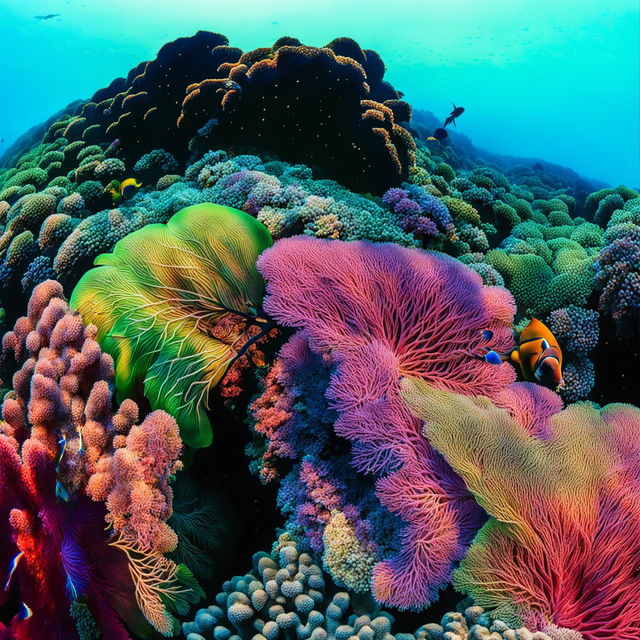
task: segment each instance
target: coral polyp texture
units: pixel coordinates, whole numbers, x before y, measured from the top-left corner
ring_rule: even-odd
[[[167,410],[179,422],[185,443],[193,447],[209,446],[212,438],[211,425],[206,413],[209,393],[218,383],[231,365],[268,332],[271,325],[258,315],[264,284],[255,267],[256,259],[272,242],[265,226],[243,212],[213,204],[202,204],[186,208],[173,216],[166,225],[149,225],[118,242],[112,254],[103,254],[96,259],[97,268],[86,273],[75,288],[71,302],[87,322],[98,326],[97,340],[114,358],[118,391],[122,398],[134,396],[140,384],[153,407]]]
[[[261,256],[258,265],[268,284],[265,310],[283,325],[299,328],[312,353],[325,359],[335,368],[324,393],[338,414],[334,427],[336,435],[351,442],[353,468],[376,477],[376,494],[382,505],[401,519],[401,546],[396,555],[378,562],[372,572],[372,590],[378,601],[403,608],[420,608],[432,601],[482,521],[481,511],[473,504],[460,480],[420,435],[420,423],[408,413],[399,397],[399,381],[402,375],[415,375],[461,393],[495,392],[514,380],[514,371],[507,363],[496,367],[483,361],[483,329],[493,331],[487,347],[507,351],[514,340],[509,326],[514,314],[513,300],[506,289],[484,287],[479,275],[448,256],[384,244],[347,243],[306,238],[283,239]]]
[[[163,556],[176,546],[176,538],[166,521],[171,514],[172,495],[168,478],[182,466],[178,460],[182,447],[177,425],[169,415],[160,411],[149,414],[140,424],[138,406],[129,399],[114,411],[112,401],[113,360],[97,345],[95,326],[85,327],[79,315],[70,311],[58,282],[49,280],[34,289],[27,313],[3,339],[3,364],[14,361],[19,367],[13,377],[13,391],[4,398],[0,428],[2,547],[1,563],[9,578],[1,598],[6,599],[12,581],[17,586],[23,605],[32,614],[14,616],[10,627],[17,638],[45,637],[62,639],[104,637],[129,639],[129,629],[145,634],[150,625],[164,635],[173,635],[176,622],[173,612],[184,612],[201,593],[189,570]]]
[[[599,307],[601,311],[612,316],[622,334],[638,334],[638,326],[640,322],[640,196],[625,202],[623,208],[615,210],[609,219],[604,239],[604,246],[597,257],[594,267],[596,272],[596,283],[600,290]]]
[[[403,398],[415,413],[425,421],[424,434],[459,474],[491,519],[482,527],[453,578],[454,585],[505,621],[539,630],[550,623],[576,630],[588,640],[636,639],[640,632],[639,604],[640,577],[637,571],[640,528],[640,502],[638,466],[640,451],[640,409],[630,405],[612,404],[599,409],[590,403],[574,404],[562,410],[552,392],[536,386],[533,394],[526,383],[516,383],[494,397],[495,404],[485,397],[468,397],[437,389],[414,377],[403,382]]]
[[[309,47],[292,38],[282,38],[274,46],[245,53],[236,62],[217,67],[225,76],[188,86],[177,127],[188,137],[194,136],[212,117],[218,121],[204,134],[227,145],[262,146],[293,162],[304,161],[315,166],[323,167],[329,176],[337,178],[356,190],[378,192],[406,178],[413,163],[414,142],[410,134],[395,122],[410,120],[410,109],[388,83],[382,81],[384,65],[375,51],[362,51],[355,41],[344,38],[333,41],[323,48]]]

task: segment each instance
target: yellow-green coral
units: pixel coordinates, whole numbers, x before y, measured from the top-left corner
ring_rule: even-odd
[[[602,409],[587,402],[570,405],[565,410],[553,392],[523,382],[508,388],[493,401],[485,397],[469,397],[433,388],[420,379],[404,380],[402,396],[411,411],[424,421],[424,433],[434,447],[443,455],[490,517],[475,538],[459,568],[452,574],[455,588],[470,595],[479,606],[491,608],[494,616],[512,624],[539,625],[562,624],[583,633],[597,628],[596,638],[635,638],[640,632],[637,598],[640,580],[637,570],[638,538],[640,531],[640,500],[637,493],[637,460],[640,453],[640,408],[615,403]]]
[[[95,262],[99,266],[84,275],[72,294],[70,306],[82,314],[84,321],[98,326],[97,338],[103,349],[114,357],[118,394],[121,399],[135,396],[141,384],[153,408],[164,409],[177,419],[185,443],[193,447],[209,446],[213,437],[207,412],[209,392],[221,379],[230,365],[250,340],[249,323],[260,321],[256,316],[261,303],[263,282],[254,264],[262,251],[271,245],[271,237],[265,226],[249,215],[228,207],[207,203],[185,208],[173,216],[167,224],[150,224],[117,242],[112,253],[99,255]]]
[[[373,552],[365,550],[357,538],[353,527],[345,515],[340,510],[333,510],[324,532],[323,537],[324,550],[323,559],[324,565],[338,586],[343,586],[355,592],[365,593],[371,589],[371,573],[377,559]]]
[[[478,225],[482,222],[480,216],[475,208],[470,204],[461,199],[449,196],[445,196],[440,199],[447,207],[453,218],[455,223],[465,223],[473,225]]]

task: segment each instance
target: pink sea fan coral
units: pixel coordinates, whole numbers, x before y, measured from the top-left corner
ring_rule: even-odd
[[[339,416],[335,424],[335,433],[352,441],[352,461],[357,470],[377,474],[376,493],[383,506],[403,519],[400,553],[377,564],[373,573],[373,593],[379,601],[403,608],[423,608],[434,598],[481,524],[484,517],[459,478],[421,435],[421,423],[409,413],[399,396],[399,377],[412,374],[441,388],[467,394],[482,393],[495,394],[515,379],[511,365],[490,366],[481,358],[486,349],[508,352],[514,341],[509,327],[515,308],[508,290],[485,287],[477,274],[448,256],[385,244],[331,241],[299,237],[280,241],[260,257],[258,267],[267,280],[268,295],[264,308],[284,325],[303,329],[313,352],[331,358],[336,368],[326,393]],[[493,334],[491,340],[483,342],[482,332],[488,328]]]

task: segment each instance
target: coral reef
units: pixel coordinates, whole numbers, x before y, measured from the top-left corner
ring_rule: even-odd
[[[177,127],[188,140],[213,119],[204,136],[223,146],[259,147],[272,152],[291,162],[305,162],[321,168],[327,175],[358,191],[379,193],[406,178],[413,163],[414,142],[409,133],[395,122],[397,117],[406,122],[410,117],[410,108],[390,85],[382,81],[385,66],[374,51],[362,51],[355,41],[345,38],[338,39],[321,48],[305,46],[294,38],[281,38],[272,47],[246,52],[237,61],[218,66],[219,79],[208,76],[201,82],[188,85]]]
[[[138,407],[128,399],[113,413],[110,385],[113,379],[113,361],[98,348],[95,326],[84,327],[80,316],[71,312],[62,295],[62,285],[50,280],[35,287],[27,312],[3,338],[3,363],[13,360],[20,366],[13,377],[13,390],[5,397],[0,425],[0,471],[3,550],[2,566],[19,589],[20,597],[32,613],[30,617],[14,616],[11,627],[17,638],[47,637],[64,639],[93,637],[85,629],[96,629],[112,638],[129,639],[127,627],[143,632],[149,623],[164,635],[172,635],[177,621],[172,613],[182,613],[202,594],[187,568],[174,563],[163,555],[175,546],[175,536],[165,521],[171,513],[170,475],[180,468],[179,456],[182,446],[175,421],[165,412],[153,412],[138,425]]]
[[[100,178],[120,175],[122,168],[114,159],[130,165],[133,157],[152,151],[160,139],[165,149],[182,162],[189,156],[189,141],[197,135],[196,146],[250,147],[277,154],[291,162],[306,161],[350,187],[364,192],[381,192],[405,179],[413,163],[414,141],[409,132],[397,123],[410,120],[410,107],[384,78],[385,65],[374,51],[361,49],[355,41],[341,37],[320,48],[305,46],[293,38],[282,38],[271,47],[245,52],[230,46],[225,36],[201,30],[193,36],[180,38],[163,46],[154,60],[142,63],[80,106],[51,125],[44,137],[44,146],[27,152],[35,166],[25,163],[5,172],[0,187],[42,186],[54,177],[67,175],[74,159],[80,162],[73,177],[77,180],[98,173]],[[156,157],[134,167],[150,179],[158,169],[165,174],[175,172],[173,163],[168,164]],[[104,158],[107,147],[121,158]]]
[[[468,397],[435,388],[416,378],[403,382],[403,397],[411,409],[425,421],[425,436],[463,478],[467,486],[490,516],[452,577],[456,588],[468,593],[479,605],[492,608],[493,614],[509,623],[540,629],[551,623],[581,632],[586,640],[635,639],[640,631],[640,605],[635,595],[640,587],[640,577],[636,571],[640,530],[640,503],[638,461],[640,454],[640,409],[629,405],[613,404],[600,409],[587,403],[574,404],[561,411],[555,394],[538,386],[527,388],[528,383],[516,383],[497,396],[495,406],[487,397]]]
[[[0,639],[121,640],[185,634],[188,640],[480,640],[634,640],[639,637],[640,409],[608,402],[637,398],[640,315],[640,193],[625,186],[610,187],[543,160],[500,156],[478,148],[452,127],[444,140],[431,135],[442,123],[427,112],[414,111],[385,79],[386,68],[379,55],[344,37],[317,48],[285,36],[270,46],[243,52],[218,33],[201,32],[165,44],[154,57],[25,134],[0,161],[0,321],[4,334],[0,368],[5,379],[0,426],[0,570],[7,574]],[[555,393],[535,383],[518,383],[509,356],[517,333],[534,317],[544,321],[562,349],[563,383]],[[271,553],[255,554],[251,572],[225,582],[211,607],[193,613],[191,606],[219,581],[245,567],[255,549],[268,548],[275,528],[285,527]],[[469,597],[446,615],[409,633],[399,631],[424,608],[450,609],[454,587]]]
[[[594,224],[576,221],[568,225],[550,226],[531,221],[517,225],[502,243],[502,248],[491,250],[485,255],[485,261],[500,273],[516,301],[520,316],[543,317],[552,311],[568,305],[585,306],[594,288],[593,266],[602,243],[602,231]]]

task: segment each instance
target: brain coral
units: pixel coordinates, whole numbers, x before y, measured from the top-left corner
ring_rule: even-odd
[[[425,436],[463,478],[468,488],[491,517],[481,529],[454,576],[454,585],[507,622],[540,629],[552,623],[581,632],[586,640],[633,640],[640,634],[640,576],[637,570],[640,535],[640,409],[629,405],[613,404],[600,409],[588,403],[573,404],[560,412],[561,403],[551,391],[519,382],[495,396],[495,405],[486,397],[467,397],[431,387],[424,381],[410,378],[403,383],[403,397],[415,414],[425,421]]]
[[[271,244],[271,236],[262,224],[243,212],[213,204],[202,204],[183,209],[163,225],[149,225],[118,242],[113,253],[100,255],[95,263],[101,266],[85,274],[72,293],[71,306],[80,311],[84,319],[98,326],[98,340],[115,361],[117,391],[122,398],[135,396],[140,383],[153,407],[166,409],[180,424],[184,441],[193,448],[211,444],[211,426],[206,413],[209,392],[221,379],[227,370],[266,330],[256,311],[261,305],[263,282],[254,265],[259,254]]]

